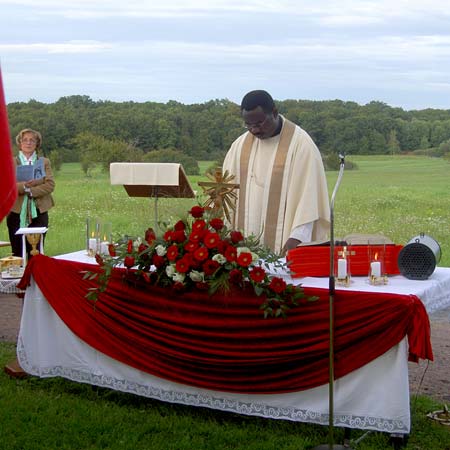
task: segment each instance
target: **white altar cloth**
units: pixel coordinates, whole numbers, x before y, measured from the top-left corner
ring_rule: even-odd
[[[114,360],[90,347],[73,334],[61,320],[47,302],[33,279],[31,285],[26,291],[17,351],[20,364],[28,373],[42,377],[60,376],[79,382],[83,382],[173,403],[204,407],[243,414],[328,425],[328,384],[304,391],[284,394],[238,394],[198,388],[168,381],[130,367]],[[410,417],[407,343],[406,338],[383,355],[365,366],[335,381],[334,388],[334,422],[336,426],[373,430],[394,433],[410,433]],[[391,277],[387,286],[370,286],[365,279],[354,279],[352,290],[388,290],[388,292],[414,294],[424,298],[427,310],[432,311],[450,305],[450,269],[438,268],[428,281],[413,282],[402,277]],[[309,278],[292,280],[305,286],[322,286],[328,279]],[[78,261],[84,260],[84,252],[76,252],[59,258]],[[85,262],[95,263],[94,259],[86,257]]]

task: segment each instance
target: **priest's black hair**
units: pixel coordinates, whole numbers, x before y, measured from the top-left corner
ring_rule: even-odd
[[[275,106],[274,100],[269,93],[263,90],[254,90],[247,93],[243,98],[241,104],[241,111],[243,110],[250,111],[260,106],[263,110],[267,114],[272,112]]]

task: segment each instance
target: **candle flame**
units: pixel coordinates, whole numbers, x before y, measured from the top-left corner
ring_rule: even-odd
[[[92,231],[91,236],[93,239],[95,236],[95,235],[94,231]]]
[[[378,253],[375,253],[374,258],[375,261],[378,260]]]

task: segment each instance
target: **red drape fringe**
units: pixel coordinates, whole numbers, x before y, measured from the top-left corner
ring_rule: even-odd
[[[121,362],[159,377],[189,385],[222,391],[245,393],[279,393],[309,389],[328,382],[329,324],[328,290],[305,288],[305,294],[319,296],[319,301],[303,303],[290,311],[286,319],[265,319],[258,307],[262,301],[250,291],[232,292],[229,296],[216,295],[212,297],[200,292],[176,293],[168,289],[148,285],[146,289],[133,287],[123,280],[124,271],[115,270],[106,292],[102,293],[94,305],[85,298],[88,288],[95,287],[92,281],[82,279],[85,270],[96,271],[97,266],[54,259],[38,254],[30,260],[20,285],[23,289],[33,277],[49,303],[74,334],[97,350]],[[339,378],[364,365],[381,355],[408,336],[410,360],[433,359],[428,316],[422,303],[416,296],[346,291],[336,291],[335,300],[335,377]]]

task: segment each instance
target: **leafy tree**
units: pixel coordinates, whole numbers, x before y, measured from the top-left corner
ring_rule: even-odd
[[[178,163],[182,165],[187,175],[199,175],[199,168],[197,160],[178,151],[174,149],[166,149],[149,152],[143,156],[143,161],[146,162],[173,163]]]

